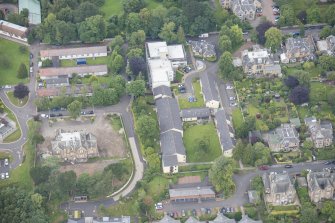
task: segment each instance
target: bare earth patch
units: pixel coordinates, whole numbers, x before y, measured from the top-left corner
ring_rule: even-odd
[[[49,123],[48,120],[44,120],[41,128],[41,132],[45,139],[44,143],[38,146],[39,153],[44,153],[51,148],[51,142],[55,137],[57,129],[62,129],[66,131],[84,131],[89,132],[96,136],[97,140],[100,157],[104,157],[123,158],[127,156],[127,151],[124,139],[124,135],[114,130],[109,119],[106,119],[106,116],[99,115],[95,117],[93,124],[89,118],[84,119],[80,121],[74,120],[68,120],[60,119],[56,122]]]

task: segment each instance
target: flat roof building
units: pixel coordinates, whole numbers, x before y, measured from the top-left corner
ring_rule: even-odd
[[[211,187],[189,187],[191,188],[187,188],[169,189],[169,191],[170,201],[177,202],[191,202],[198,201],[215,199],[215,193]]]
[[[2,20],[0,20],[0,34],[7,36],[11,38],[25,42],[27,42],[27,37],[28,30],[26,27],[20,26],[16,24],[12,23]]]

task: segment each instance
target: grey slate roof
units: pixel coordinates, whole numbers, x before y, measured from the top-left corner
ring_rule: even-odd
[[[185,188],[173,189],[169,189],[169,192],[170,198],[180,197],[187,196],[192,196],[209,195],[215,195],[215,193],[212,189],[211,187],[197,187],[199,188],[194,187],[192,188]]]
[[[180,220],[176,220],[171,217],[167,215],[165,215],[162,220],[155,222],[158,223],[180,223]]]
[[[262,221],[261,220],[257,221],[254,220],[248,217],[248,215],[243,215],[241,221],[240,219],[239,223],[262,223]]]
[[[221,109],[217,111],[215,115],[216,122],[216,126],[218,133],[221,145],[225,151],[228,150],[233,149],[235,145],[235,140],[234,138],[230,136],[231,135],[229,134],[234,132],[230,132],[229,126],[227,122],[228,119],[227,118],[224,110]]]
[[[237,222],[233,219],[231,219],[227,217],[221,213],[219,213],[216,218],[212,221],[209,221],[209,223],[235,223]]]
[[[206,102],[214,100],[217,101],[219,101],[218,91],[217,90],[215,84],[214,76],[213,75],[209,75],[206,71],[204,74],[200,75],[200,79],[202,88],[202,92],[204,96],[204,98]]]
[[[198,220],[192,216],[191,216],[184,222],[187,223],[199,223],[202,222]]]
[[[172,93],[170,88],[169,87],[164,85],[161,85],[153,89],[153,93],[154,97],[158,97],[156,96],[163,97],[170,97],[170,98],[172,97]]]
[[[331,173],[328,171],[323,171],[321,172],[312,172],[308,173],[307,180],[308,178],[308,187],[310,191],[320,190],[320,189],[322,190],[327,187],[333,187],[333,185],[335,182],[335,173]]]
[[[181,110],[180,115],[183,118],[207,118],[209,117],[211,113],[209,108],[203,107],[205,108],[193,108],[185,109]]]
[[[182,131],[183,131],[182,124],[180,117],[178,104],[176,99],[172,98],[163,98],[157,100],[156,103],[158,118],[160,130],[161,133],[163,133],[170,130],[175,129]]]
[[[161,148],[163,155],[170,155],[179,154],[184,155],[186,154],[184,145],[183,144],[182,136],[180,132],[172,131],[167,131],[169,132],[162,133],[160,136]]]
[[[178,166],[178,160],[177,155],[163,155],[162,158],[162,163],[164,167],[177,166]]]
[[[45,81],[47,86],[50,85],[68,84],[69,84],[69,79],[66,75],[65,77],[63,76],[57,78],[47,79]]]

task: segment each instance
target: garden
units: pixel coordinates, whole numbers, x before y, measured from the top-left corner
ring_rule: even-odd
[[[243,114],[237,109],[233,111],[233,122],[236,127],[242,124],[243,117],[250,116],[256,118],[256,130],[267,131],[273,129],[283,123],[287,123],[289,119],[298,117],[295,106],[286,100],[288,92],[280,79],[274,79],[270,81],[267,79],[244,79],[241,81],[235,81],[235,85],[239,99]]]
[[[86,64],[89,65],[99,65],[108,64],[109,58],[110,57],[98,57],[94,58],[86,58]],[[69,67],[78,66],[77,64],[77,60],[73,59],[68,59],[70,60],[60,60],[60,63],[61,67]]]
[[[17,76],[20,65],[23,64],[25,65],[27,70],[29,67],[29,52],[27,47],[21,45],[14,42],[3,39],[0,39],[0,86],[3,85],[14,85],[20,82],[27,82],[28,80],[27,78],[23,79],[19,79]]]
[[[222,155],[222,151],[220,145],[219,139],[214,124],[211,122],[205,124],[187,123],[184,124],[184,134],[183,139],[186,149],[187,158],[187,162],[207,162],[214,161],[218,157]]]

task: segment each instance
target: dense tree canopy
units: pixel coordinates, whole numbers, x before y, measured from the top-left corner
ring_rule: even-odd
[[[233,174],[233,163],[231,159],[223,156],[222,156],[218,158],[217,158],[209,171],[209,178],[214,187],[217,192],[219,192],[223,191],[226,196],[232,193],[235,189],[235,185],[232,178]]]
[[[296,87],[292,89],[290,93],[289,98],[294,104],[300,104],[305,103],[309,101],[309,89],[307,87],[299,85],[299,86]]]
[[[76,100],[74,101],[67,106],[67,109],[69,113],[72,118],[76,118],[80,116],[81,111],[82,107],[82,103],[79,101]]]
[[[272,23],[268,21],[263,21],[265,22],[260,23],[256,28],[258,40],[260,44],[264,45],[266,40],[265,36],[265,32],[270,28],[274,26],[273,25]]]
[[[299,85],[299,80],[296,78],[292,76],[288,76],[288,77],[284,79],[284,82],[287,87],[292,88],[293,88]]]
[[[143,80],[136,80],[131,82],[126,85],[126,89],[128,93],[134,95],[132,96],[137,97],[143,95],[144,95],[145,91],[145,81]]]
[[[23,84],[19,84],[15,86],[14,89],[14,97],[19,98],[17,99],[22,99],[28,96],[29,94],[29,88],[25,85]]]
[[[267,48],[272,48],[270,49],[274,52],[280,47],[282,40],[282,35],[280,30],[274,27],[272,27],[265,32],[265,36],[266,40],[265,45]]]

